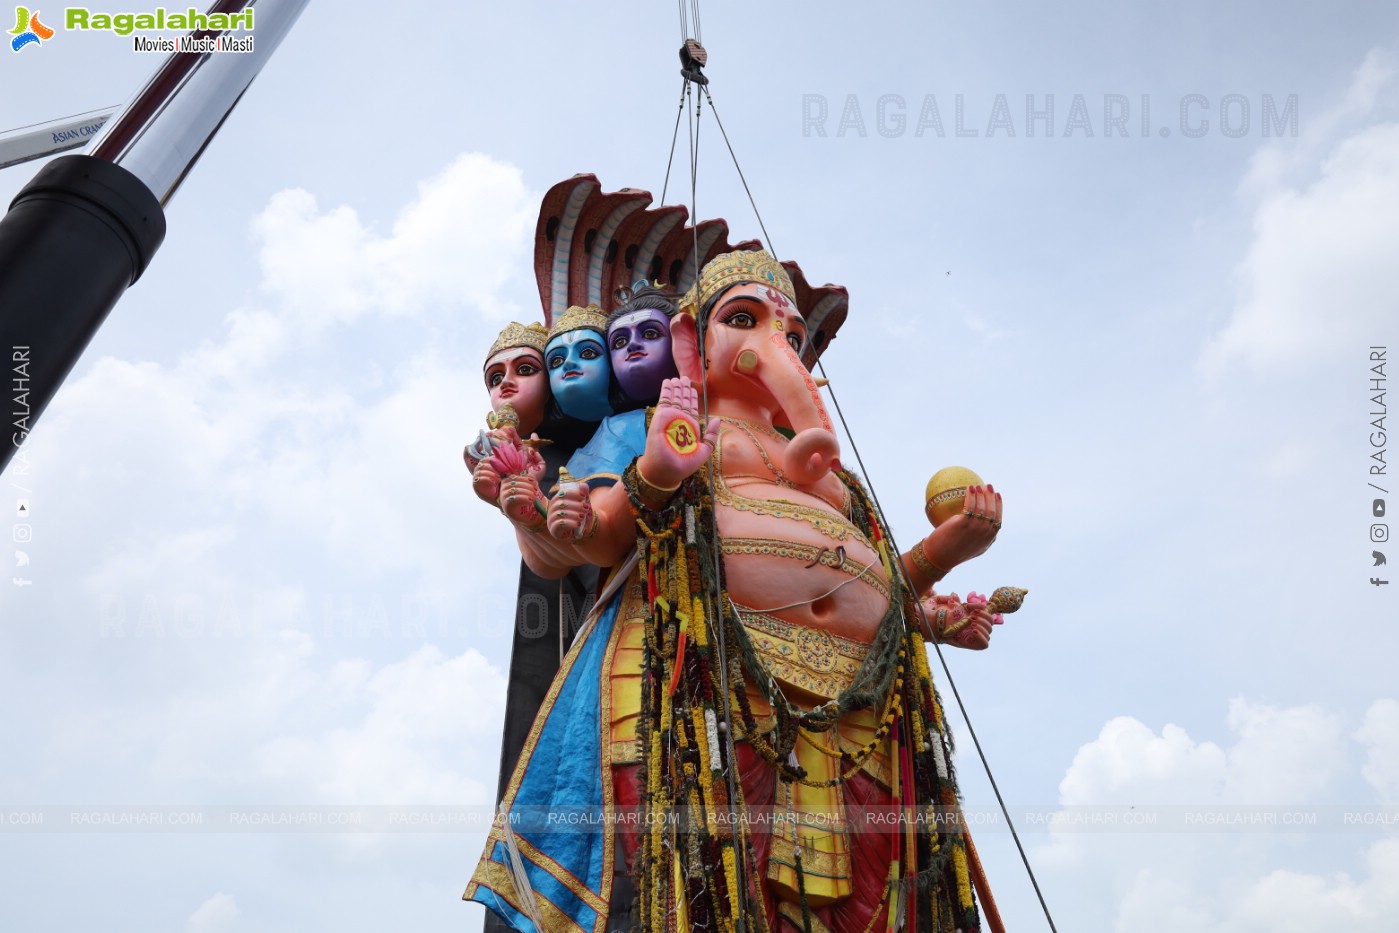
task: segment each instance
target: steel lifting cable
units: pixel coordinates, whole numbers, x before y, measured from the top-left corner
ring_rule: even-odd
[[[1050,929],[1054,933],[1058,933],[1052,917],[993,773],[939,643],[935,639],[932,643],[949,686],[1000,808]],[[881,523],[888,534],[891,547],[896,555],[903,554],[896,541],[869,474],[834,391],[828,380],[826,387],[831,397],[832,403],[862,473]],[[918,605],[925,629],[929,628],[920,600]],[[817,366],[823,379],[829,379],[818,357]],[[905,573],[901,558],[894,561],[899,573]],[[905,583],[911,588],[911,582],[906,578]]]
[[[1016,830],[990,765],[939,643],[934,640],[933,645],[948,684],[1001,810],[1050,930],[1057,933],[1057,929],[1023,845]],[[728,137],[706,83],[700,83],[700,88],[710,107],[760,227],[769,252],[776,257],[776,252],[731,142]],[[827,388],[844,433],[850,444],[861,472],[864,476],[879,519],[886,530],[891,528],[875,490],[874,485],[834,391],[827,379]],[[697,219],[696,208],[699,121],[703,104],[697,94],[695,115],[690,122],[691,144],[691,217]],[[702,383],[702,413],[706,424],[708,419],[707,373]],[[724,715],[730,726],[726,731],[731,752],[729,782],[733,784],[732,765],[732,730],[727,707]],[[700,40],[698,0],[694,0],[693,11],[696,43]],[[679,119],[678,113],[666,175],[667,185],[678,131]],[[692,82],[687,75],[679,109],[684,110]],[[698,335],[702,366],[705,361],[705,339],[702,327]],[[699,259],[698,232],[694,227],[694,249],[697,275]],[[889,529],[890,544],[896,554],[902,553]],[[905,573],[902,560],[895,561],[897,573]],[[824,380],[826,376],[824,367],[818,357],[817,366]],[[680,1],[683,34],[685,0]],[[723,627],[719,625],[718,636],[722,653]],[[716,567],[718,559],[717,533],[714,537]],[[923,615],[923,609],[920,601],[919,612]],[[688,36],[683,36],[682,41],[688,42]],[[727,695],[727,684],[722,687]],[[911,581],[904,582],[911,587]],[[926,616],[923,621],[926,628]]]
[[[678,5],[681,27],[681,41],[683,45],[687,39],[693,38],[696,42],[702,42],[702,32],[699,5],[699,0],[695,0],[687,5],[687,0],[678,0]],[[690,15],[688,24],[686,16],[687,7]]]
[[[691,186],[690,212],[692,218],[693,250],[697,275],[699,270],[697,195],[698,151],[703,100],[707,100],[764,237],[769,253],[778,256],[755,200],[706,83],[698,83],[704,99],[696,95],[696,109],[688,124],[690,134]],[[989,763],[939,643],[934,640],[933,645],[948,684],[1013,839],[1050,930],[1057,933],[1057,928]],[[856,442],[837,398],[827,379],[827,388],[843,430],[863,474],[880,521],[888,532],[891,546],[896,554],[901,553]],[[726,738],[730,753],[730,766],[726,775],[730,788],[731,806],[735,796],[733,767],[735,763],[731,714],[726,703],[724,710]],[[677,140],[680,115],[678,111],[667,166],[661,204],[664,204]],[[701,404],[703,421],[707,424],[709,416],[707,372],[702,381]],[[686,75],[678,110],[683,112],[690,93],[691,78]],[[722,657],[726,655],[723,626],[717,624],[715,632]],[[692,6],[696,42],[700,41],[698,0]],[[702,367],[706,364],[704,332],[700,326],[698,339]],[[718,533],[712,535],[714,567],[719,565]],[[680,0],[683,43],[689,44],[684,25],[684,0]],[[721,665],[721,690],[728,694],[726,667]],[[707,615],[711,621],[716,618],[713,603],[709,602]],[[898,573],[906,573],[901,559],[894,562]],[[746,898],[747,884],[740,878],[739,890]],[[817,366],[824,380],[828,377],[818,357]],[[735,861],[741,873],[747,869],[743,859]],[[743,930],[744,909],[740,913],[739,931]],[[706,593],[706,601],[713,601],[713,593]],[[923,615],[921,601],[918,612]],[[911,580],[904,583],[911,588]],[[927,627],[926,615],[922,623]]]
[[[682,84],[682,89],[677,109],[677,114],[672,136],[672,141],[667,163],[660,204],[665,204],[671,170],[673,166],[673,161],[675,149],[678,139],[678,130],[681,117],[685,110],[685,106],[688,95],[690,82],[686,79]]]
[[[708,87],[703,87],[704,95],[709,102],[710,107],[740,179],[753,209],[763,235],[768,250],[776,259],[778,255],[766,228],[753,196],[719,116]]]
[[[702,112],[702,99],[695,94],[696,111],[687,122],[689,136],[690,176],[690,210],[694,269],[698,275],[701,260],[698,235],[697,191],[699,128]],[[737,760],[731,705],[727,701],[722,705],[723,729],[729,767],[725,769],[731,825],[737,826],[736,802],[738,798]],[[680,112],[684,112],[691,93],[692,78],[698,75],[685,54],[690,47],[689,36],[682,36],[682,57],[684,82],[671,145],[661,203],[664,205],[678,134]],[[735,925],[736,933],[747,933],[749,879],[747,858],[736,857],[734,863],[738,876],[735,880],[739,899],[739,908]],[[728,657],[723,621],[713,592],[705,591],[706,623],[712,626],[712,635],[722,657]],[[709,418],[707,367],[704,334],[697,315],[697,332],[701,363],[701,421],[707,425]],[[719,537],[715,526],[709,536],[712,543],[711,565],[717,568],[720,564]],[[719,664],[720,689],[726,698],[730,695],[727,664]],[[684,0],[680,0],[682,28],[684,33]],[[695,4],[695,22],[698,35],[698,0]],[[691,526],[691,518],[686,515],[686,527]]]

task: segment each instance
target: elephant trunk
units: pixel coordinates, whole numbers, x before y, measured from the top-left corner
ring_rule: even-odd
[[[741,354],[735,365],[741,371],[760,380],[770,391],[795,434],[785,451],[782,467],[786,476],[800,487],[813,484],[839,465],[839,444],[815,382],[795,351],[781,334],[774,334],[774,342],[777,346],[776,358],[769,356],[765,359],[756,354]],[[773,359],[773,371],[765,371],[767,359]]]

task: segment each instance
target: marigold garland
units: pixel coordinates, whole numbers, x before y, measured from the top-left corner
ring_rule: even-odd
[[[874,546],[891,585],[890,608],[849,688],[833,701],[809,711],[791,706],[759,656],[725,588],[707,466],[683,484],[667,506],[655,511],[640,497],[634,462],[622,476],[637,520],[642,572],[648,598],[644,626],[642,705],[638,732],[646,782],[644,801],[648,831],[641,837],[635,867],[641,930],[662,933],[674,927],[682,901],[690,929],[766,933],[767,919],[750,826],[737,816],[745,806],[736,775],[730,800],[733,741],[745,741],[785,782],[830,788],[851,779],[881,747],[898,756],[893,798],[903,812],[925,813],[930,818],[914,832],[901,833],[898,859],[903,871],[891,873],[884,899],[890,910],[904,903],[910,931],[933,933],[980,930],[961,828],[936,818],[936,806],[956,808],[956,786],[950,763],[952,748],[916,619],[917,603],[906,589],[869,496],[853,474],[839,472],[851,495],[851,521]],[[867,709],[879,709],[874,737],[854,752],[820,750],[843,763],[835,779],[815,782],[796,763],[794,750],[803,733],[818,734],[837,728],[844,716]],[[772,708],[772,726],[760,725],[749,702],[750,691],[767,698]],[[795,865],[805,927],[812,926],[799,844]]]

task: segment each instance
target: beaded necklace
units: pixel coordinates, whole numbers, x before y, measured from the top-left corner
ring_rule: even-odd
[[[753,425],[740,419],[724,417],[723,420],[733,423],[737,427],[749,438],[757,449],[766,467],[772,472],[777,485],[789,488],[796,488],[796,483],[787,478],[784,471],[774,463],[765,447],[758,439],[751,429],[752,426],[759,427],[775,439],[785,442],[787,439],[771,427],[759,424]]]

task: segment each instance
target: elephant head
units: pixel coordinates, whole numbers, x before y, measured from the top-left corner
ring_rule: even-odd
[[[791,281],[782,267],[765,251],[726,253],[709,262],[671,325],[672,349],[679,372],[697,385],[704,384],[710,413],[762,421],[772,426],[790,428],[796,433],[785,451],[782,470],[797,485],[813,484],[838,464],[839,446],[816,384],[799,355],[807,337],[806,324],[797,307]]]

